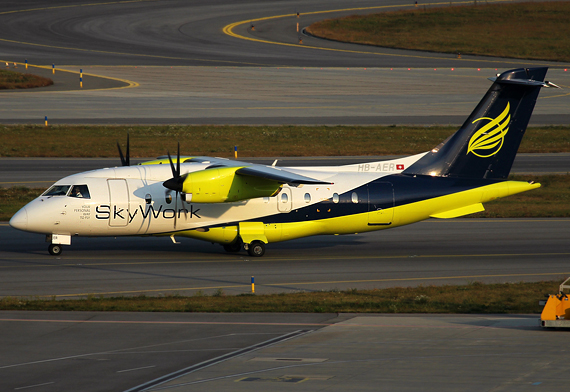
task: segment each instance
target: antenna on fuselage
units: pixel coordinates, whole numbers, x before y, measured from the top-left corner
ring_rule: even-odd
[[[129,134],[127,134],[126,156],[123,155],[122,150],[120,146],[118,141],[117,140],[117,145],[121,161],[122,166],[130,166],[130,147]]]

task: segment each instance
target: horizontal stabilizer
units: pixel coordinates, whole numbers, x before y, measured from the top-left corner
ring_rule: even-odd
[[[484,211],[485,209],[482,203],[477,203],[472,205],[442,212],[430,215],[431,218],[446,219],[456,218],[457,217],[475,213]]]

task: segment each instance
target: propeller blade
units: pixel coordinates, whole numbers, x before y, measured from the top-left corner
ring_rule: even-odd
[[[177,219],[178,211],[177,205],[178,203],[178,192],[176,192],[175,201],[175,207],[174,224],[174,229],[176,230]]]
[[[175,168],[171,155],[167,152],[172,173],[173,177],[170,179],[163,182],[163,186],[169,189],[173,190],[177,192],[176,197],[176,204],[178,199],[178,192],[182,192],[183,186],[184,181],[187,175],[182,176],[180,175],[181,171],[180,164],[180,143],[178,143],[177,152],[177,163]]]
[[[130,166],[130,136],[128,132],[127,137],[126,155],[125,159],[126,161],[126,166]]]
[[[178,177],[176,171],[170,154],[168,150],[167,152],[171,169],[172,173],[172,174],[175,180]]]
[[[129,135],[128,133],[127,138],[126,156],[124,156],[122,150],[118,141],[117,140],[117,145],[121,161],[122,166],[130,166],[130,151],[129,144],[130,146],[129,139]]]
[[[180,144],[178,141],[177,156],[177,166],[176,177],[180,177],[180,172],[181,174],[180,167]]]

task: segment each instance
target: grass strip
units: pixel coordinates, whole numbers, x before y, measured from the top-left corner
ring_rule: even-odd
[[[552,281],[491,284],[472,282],[462,285],[427,286],[365,290],[350,289],[345,291],[334,290],[330,291],[272,294],[268,295],[246,294],[226,296],[220,288],[212,295],[205,295],[200,291],[193,296],[168,295],[163,297],[140,296],[130,297],[101,297],[89,296],[83,299],[48,299],[5,297],[0,300],[0,310],[76,311],[171,312],[274,312],[297,313],[491,313],[514,313],[537,314],[542,311],[542,307],[538,305],[538,301],[544,299],[546,294],[557,294],[561,281]]]
[[[0,70],[0,89],[24,89],[42,87],[53,85],[53,81],[51,79],[27,73],[25,74],[17,72],[2,70]]]
[[[346,156],[414,154],[430,150],[456,131],[458,127],[444,126],[229,126],[195,126],[175,125],[153,126],[106,126],[102,125],[76,126],[5,125],[0,127],[0,157],[117,157],[116,141],[124,143],[129,133],[132,157],[150,157],[164,155],[167,150],[176,151],[176,143],[180,141],[182,155],[211,155],[223,157],[233,157],[234,146],[238,146],[239,155],[252,157],[309,156]],[[518,151],[522,153],[550,153],[570,151],[570,126],[529,127]]]
[[[485,204],[486,211],[468,216],[478,218],[505,218],[528,217],[570,217],[570,174],[568,175],[511,175],[508,179],[516,181],[534,181],[542,184],[542,188],[486,203]],[[0,188],[0,221],[9,220],[21,207],[41,194],[46,189],[42,188],[13,187],[9,188]]]
[[[316,22],[307,28],[308,33],[320,37],[345,42],[359,43],[386,47],[433,51],[438,52],[559,61],[570,61],[570,24],[568,20],[570,13],[570,1],[513,3],[509,4],[489,4],[475,1],[475,5],[432,8],[420,4],[418,8],[411,10],[388,12],[359,16],[353,16]]]
[[[8,221],[18,210],[31,201],[36,198],[46,190],[43,188],[13,187],[8,188],[0,188],[0,221]]]

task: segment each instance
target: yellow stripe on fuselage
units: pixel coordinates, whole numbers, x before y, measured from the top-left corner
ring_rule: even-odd
[[[394,207],[394,217],[392,223],[388,225],[369,225],[369,219],[368,212],[318,220],[264,224],[259,230],[259,238],[271,243],[316,235],[333,234],[353,234],[397,227],[421,221],[427,219],[431,216],[462,216],[461,211],[468,213],[474,209],[468,207],[503,197],[534,189],[541,186],[537,183],[533,184],[515,181],[506,181],[464,191]],[[218,243],[229,243],[234,241],[240,233],[236,225],[224,227],[212,228],[206,232],[193,230],[176,233],[178,235],[195,238]],[[252,233],[248,233],[248,239],[252,239]]]

